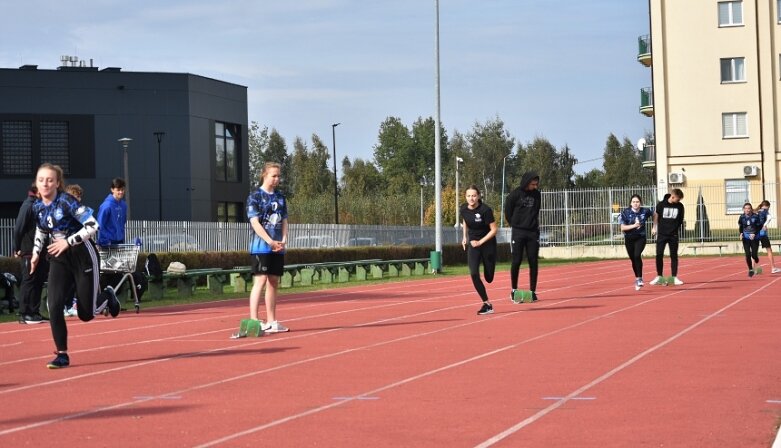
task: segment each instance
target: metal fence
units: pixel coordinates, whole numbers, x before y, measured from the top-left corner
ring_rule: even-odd
[[[607,244],[621,244],[623,236],[617,222],[618,215],[629,203],[632,195],[639,194],[644,200],[644,206],[654,208],[656,204],[657,190],[653,185],[644,187],[549,191],[542,192],[542,206],[540,217],[542,245]],[[777,199],[779,195],[779,184],[765,184],[738,179],[715,184],[680,187],[684,194],[685,224],[680,233],[681,241],[735,240],[738,233],[737,220],[744,202],[751,202],[757,207],[764,198],[771,202],[771,213],[778,218]],[[214,251],[247,250],[251,234],[249,224],[176,221],[129,221],[126,228],[126,242],[132,242],[139,238],[145,252]],[[384,245],[433,245],[435,241],[435,227],[313,224],[290,224],[289,229],[289,248],[303,248]],[[0,219],[0,249],[3,255],[11,255],[14,219]],[[458,244],[461,239],[461,228],[443,227],[443,244]],[[509,241],[510,228],[504,227],[498,234],[499,243]],[[779,237],[774,222],[771,238]],[[498,222],[500,210],[494,210]]]

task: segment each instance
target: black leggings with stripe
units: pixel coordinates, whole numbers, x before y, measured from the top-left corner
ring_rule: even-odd
[[[63,253],[56,257],[49,257],[50,266],[48,281],[48,294],[47,301],[51,329],[53,338],[58,351],[68,351],[67,339],[68,333],[63,311],[66,303],[70,303],[72,293],[75,289],[78,302],[77,310],[79,318],[84,322],[92,320],[96,309],[101,309],[105,306],[108,294],[100,291],[99,266],[99,256],[93,243],[89,240],[81,244],[70,247]]]

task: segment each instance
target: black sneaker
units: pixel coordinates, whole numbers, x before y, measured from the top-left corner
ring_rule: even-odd
[[[510,298],[511,302],[518,304],[516,303],[518,303],[515,298],[516,289],[512,289],[510,294]]]
[[[118,300],[115,292],[113,287],[108,286],[103,290],[109,295],[107,307],[112,318],[117,317],[120,312],[121,308],[120,302]]]
[[[755,273],[753,269],[748,271],[748,275],[750,278],[754,276]]]
[[[39,314],[34,314],[32,315],[24,315],[24,323],[27,324],[38,324],[43,322],[44,321],[43,317]]]
[[[492,305],[488,302],[483,302],[483,304],[479,311],[478,311],[477,315],[493,314],[493,309]]]
[[[535,292],[532,292],[532,302],[534,302],[538,301],[538,298]]]
[[[67,353],[58,353],[57,351],[56,355],[57,355],[55,359],[51,361],[47,364],[47,368],[52,369],[57,369],[67,367],[69,366],[69,357]]]

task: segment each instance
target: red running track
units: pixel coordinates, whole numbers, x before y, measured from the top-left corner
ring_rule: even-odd
[[[516,305],[509,302],[509,274],[501,271],[488,290],[497,313],[478,317],[479,301],[467,276],[432,277],[401,283],[369,285],[282,296],[277,312],[293,332],[238,340],[228,339],[247,312],[247,300],[222,301],[194,306],[150,309],[85,323],[69,319],[71,368],[46,370],[53,346],[48,325],[0,324],[0,446],[259,446],[330,446],[349,447],[448,446],[577,447],[634,446],[770,447],[781,415],[781,326],[781,276],[761,275],[749,280],[742,257],[682,258],[680,277],[687,283],[680,287],[647,286],[635,292],[627,259],[542,268],[540,274],[539,303]],[[650,280],[653,260],[646,260],[646,280]],[[525,269],[521,273],[521,285],[529,278]]]

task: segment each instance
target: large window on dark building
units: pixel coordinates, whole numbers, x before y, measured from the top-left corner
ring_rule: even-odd
[[[9,114],[0,116],[0,175],[11,177],[33,177],[38,166],[44,163],[59,165],[66,175],[76,177],[94,177],[94,117],[85,115],[59,115]],[[74,166],[74,161],[79,161]]]
[[[215,147],[216,181],[239,182],[239,150],[240,146],[239,135],[239,125],[219,122],[215,122]]]
[[[0,150],[2,151],[2,174],[6,176],[24,176],[31,175],[33,170],[32,149],[32,122],[26,121],[7,120],[2,122],[0,129],[2,133],[2,137]]]
[[[243,216],[242,209],[243,205],[242,203],[224,202],[218,202],[217,207],[217,222],[239,222],[243,220]]]

